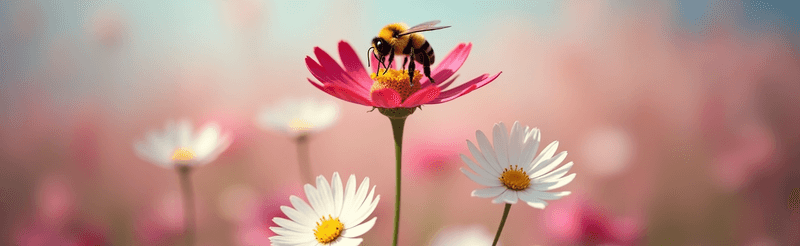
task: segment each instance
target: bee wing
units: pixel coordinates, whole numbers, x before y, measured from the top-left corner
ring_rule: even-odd
[[[449,26],[444,26],[436,27],[434,26],[440,22],[439,20],[435,20],[433,21],[428,21],[412,27],[405,31],[399,34],[398,35],[398,36],[402,36],[407,35],[412,33],[428,31],[436,30],[451,27]]]

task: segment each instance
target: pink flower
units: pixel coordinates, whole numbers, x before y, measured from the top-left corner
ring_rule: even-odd
[[[437,104],[447,102],[466,94],[491,82],[501,74],[492,75],[484,74],[461,85],[448,89],[457,76],[448,81],[453,74],[458,70],[469,55],[472,46],[469,42],[460,44],[432,69],[431,76],[437,83],[431,83],[423,76],[415,75],[415,82],[413,86],[408,83],[408,77],[405,78],[406,83],[396,83],[396,85],[374,86],[375,82],[366,71],[357,54],[347,42],[341,41],[338,46],[340,57],[344,66],[339,65],[334,59],[319,47],[315,47],[314,52],[318,61],[314,60],[310,57],[306,57],[306,63],[310,71],[319,83],[309,79],[312,85],[333,96],[346,101],[363,105],[381,108],[412,108],[426,104]],[[372,56],[371,60],[373,74],[378,71],[378,61]],[[417,84],[416,77],[423,77]],[[417,68],[422,68],[422,64],[417,64]],[[397,88],[402,85],[406,88]]]
[[[589,201],[581,199],[576,199],[565,206],[559,206],[546,210],[545,217],[547,228],[556,241],[562,244],[597,245],[607,244],[622,245],[638,245],[642,234],[641,222],[636,219],[630,218],[620,218],[616,217],[607,209],[596,205]]]

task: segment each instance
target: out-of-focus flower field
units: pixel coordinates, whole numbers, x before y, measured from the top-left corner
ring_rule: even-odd
[[[494,237],[504,206],[469,194],[480,187],[458,169],[467,167],[458,154],[471,156],[466,140],[475,142],[477,129],[491,135],[493,123],[503,122],[510,127],[515,121],[541,130],[542,147],[556,139],[577,177],[561,189],[572,193],[539,209],[521,203],[512,207],[499,242],[503,245],[800,245],[800,207],[791,193],[800,187],[800,42],[799,5],[793,1],[444,1],[281,1],[259,0],[144,1],[110,0],[0,0],[0,245],[180,245],[185,219],[178,172],[154,164],[137,154],[136,143],[171,120],[187,119],[197,127],[213,121],[230,139],[230,145],[211,162],[192,171],[197,224],[197,245],[269,245],[275,216],[286,218],[279,206],[290,206],[290,194],[305,199],[303,185],[307,182],[297,164],[307,162],[311,175],[369,177],[381,199],[371,217],[378,217],[375,226],[362,236],[365,245],[391,245],[395,195],[394,150],[390,121],[376,110],[335,98],[309,84],[314,77],[304,61],[319,47],[340,62],[337,47],[342,39],[352,45],[365,66],[371,39],[387,24],[400,21],[412,25],[436,19],[449,28],[425,33],[439,60],[461,43],[472,43],[471,54],[458,71],[454,87],[485,73],[503,73],[492,83],[450,102],[423,106],[406,120],[403,147],[403,178],[399,245],[446,245],[450,242],[484,242]],[[273,106],[293,103],[296,97],[336,103],[321,114],[333,117],[320,123],[298,122]],[[314,126],[326,126],[309,132],[301,142],[293,130]],[[290,125],[276,130],[269,125],[282,122]],[[308,150],[305,161],[297,148]]]

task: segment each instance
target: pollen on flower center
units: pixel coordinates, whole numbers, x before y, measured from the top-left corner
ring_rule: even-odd
[[[319,243],[327,245],[336,240],[340,236],[344,229],[344,226],[341,222],[338,217],[334,219],[330,214],[327,219],[323,216],[320,220],[321,222],[316,222],[316,227],[313,231],[316,239]]]
[[[413,87],[409,81],[408,71],[404,70],[400,70],[390,69],[384,74],[385,69],[379,69],[378,73],[371,74],[371,78],[375,81],[372,86],[370,92],[385,88],[390,88],[398,92],[403,100],[415,92],[421,89],[420,79],[423,77],[418,70],[415,70],[413,82]]]
[[[521,168],[516,165],[514,165],[509,168],[505,168],[499,180],[509,189],[517,191],[527,189],[530,185],[531,180],[525,171]]]
[[[172,160],[175,161],[180,161],[184,162],[187,161],[191,161],[194,157],[194,152],[189,148],[182,147],[174,151],[172,156]]]
[[[311,130],[313,126],[312,124],[305,120],[294,118],[296,119],[292,119],[289,123],[289,126],[292,130],[297,131],[304,131]]]

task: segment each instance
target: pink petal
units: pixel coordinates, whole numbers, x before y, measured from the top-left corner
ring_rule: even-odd
[[[316,55],[320,65],[323,67],[329,77],[339,80],[352,87],[357,88],[361,90],[369,90],[366,86],[360,83],[359,83],[343,70],[343,68],[329,55],[324,51],[318,47],[315,47],[314,53]]]
[[[428,104],[436,104],[450,101],[454,99],[464,95],[489,83],[496,79],[502,72],[487,78],[488,73],[477,78],[467,82],[455,88],[442,92],[436,99],[429,102]]]
[[[436,81],[445,81],[457,71],[463,64],[467,58],[471,50],[471,43],[461,43],[447,55],[437,67],[432,72],[431,77]]]
[[[384,88],[382,89],[376,90],[371,93],[372,100],[376,107],[387,108],[395,108],[399,106],[402,100],[401,96],[397,92],[392,89],[388,88]]]
[[[437,98],[440,93],[440,89],[435,86],[428,86],[416,92],[411,95],[402,103],[401,107],[409,108],[419,106],[431,101]]]
[[[347,83],[344,77],[335,77],[330,73],[323,67],[318,64],[310,57],[306,57],[306,63],[309,70],[312,74],[316,78],[323,84],[335,84],[346,87],[350,88],[352,90],[362,92],[367,92],[359,86],[356,86],[357,83]]]
[[[326,84],[320,85],[310,79],[307,80],[316,87],[332,96],[336,97],[345,101],[353,103],[360,104],[367,106],[374,106],[371,102],[363,96],[362,96],[357,93],[340,86],[333,84]]]
[[[360,84],[364,87],[371,87],[373,81],[371,79],[369,75],[365,70],[358,56],[352,47],[346,41],[341,41],[338,46],[339,50],[340,57],[344,65],[346,70],[355,81]]]
[[[337,97],[344,100],[355,103],[360,104],[367,106],[374,106],[374,104],[368,99],[357,92],[351,90],[347,88],[332,84],[324,85],[325,90],[330,90]]]
[[[441,89],[439,90],[444,90],[452,84],[459,76],[460,75],[456,75],[448,81],[442,84],[441,84],[437,86]]]

